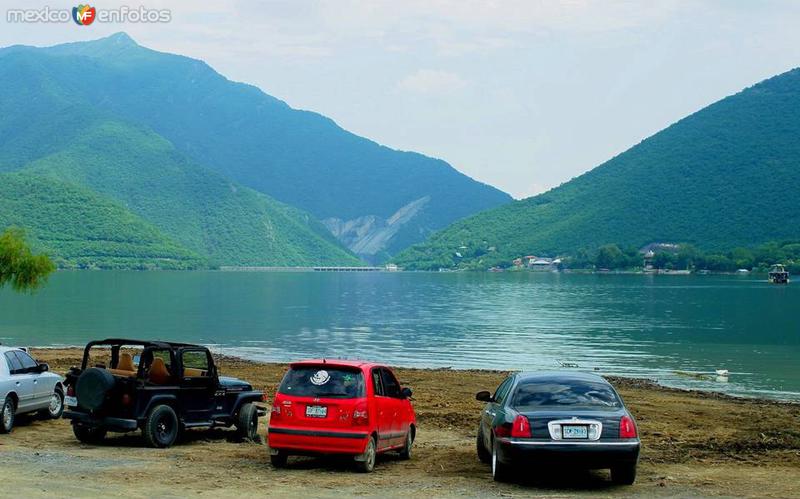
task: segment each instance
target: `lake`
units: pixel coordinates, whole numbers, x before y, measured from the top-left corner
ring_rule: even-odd
[[[769,285],[763,276],[677,276],[528,273],[343,273],[58,271],[44,289],[33,295],[16,295],[8,289],[0,290],[0,342],[34,346],[82,345],[89,340],[107,337],[162,339],[208,344],[218,351],[259,360],[284,361],[306,357],[368,358],[401,366],[506,369],[554,369],[565,363],[606,374],[648,377],[668,385],[721,391],[735,394],[800,400],[800,285]],[[716,369],[729,369],[729,379],[696,379],[675,371],[711,373]]]

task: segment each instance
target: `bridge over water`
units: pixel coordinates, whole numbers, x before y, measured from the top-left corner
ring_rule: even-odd
[[[395,270],[386,267],[364,266],[325,266],[303,267],[274,267],[252,266],[237,267],[227,266],[221,266],[220,271],[253,271],[276,272],[370,272],[393,271]]]

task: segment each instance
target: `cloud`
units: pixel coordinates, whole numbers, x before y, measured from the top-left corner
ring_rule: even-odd
[[[397,87],[399,91],[407,93],[433,95],[440,95],[447,94],[459,91],[467,87],[468,82],[455,73],[442,70],[426,69],[421,69],[403,78],[398,82]]]

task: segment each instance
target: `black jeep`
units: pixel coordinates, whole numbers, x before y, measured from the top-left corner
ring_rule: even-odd
[[[64,383],[67,389],[65,418],[72,420],[74,435],[83,443],[97,443],[103,439],[108,431],[127,432],[141,429],[146,442],[153,447],[169,447],[175,442],[180,432],[187,428],[236,427],[239,437],[250,440],[257,439],[258,418],[266,414],[265,409],[257,404],[263,400],[263,394],[244,381],[219,376],[210,351],[205,347],[182,343],[120,339],[107,339],[88,343],[85,349],[81,367],[71,367]]]

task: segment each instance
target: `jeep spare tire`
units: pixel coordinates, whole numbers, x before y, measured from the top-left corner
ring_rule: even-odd
[[[103,404],[109,392],[113,387],[115,383],[113,375],[104,369],[93,367],[85,370],[79,377],[76,386],[76,394],[79,405],[85,408],[93,411],[99,409]]]

